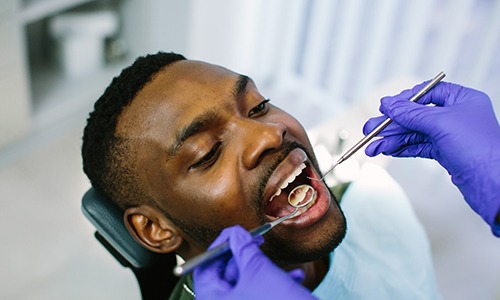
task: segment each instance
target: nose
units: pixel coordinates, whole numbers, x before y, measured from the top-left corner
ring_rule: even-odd
[[[246,123],[240,135],[243,148],[243,154],[242,158],[243,164],[248,170],[256,167],[265,155],[279,149],[283,142],[287,130],[285,124],[274,122],[270,122],[266,123],[254,120],[247,120]]]

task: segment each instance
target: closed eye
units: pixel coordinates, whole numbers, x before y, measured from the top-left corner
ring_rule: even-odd
[[[223,142],[217,142],[206,155],[205,155],[197,162],[191,166],[190,165],[190,169],[195,169],[201,167],[207,168],[214,164],[219,156],[222,143]]]
[[[266,99],[250,110],[248,114],[248,117],[254,117],[259,116],[265,114],[268,110],[269,108],[268,103],[270,100],[271,99]]]

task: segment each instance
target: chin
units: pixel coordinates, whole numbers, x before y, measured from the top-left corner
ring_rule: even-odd
[[[317,227],[311,232],[300,232],[299,236],[299,240],[284,239],[277,234],[270,232],[267,237],[262,249],[274,262],[281,266],[292,264],[311,262],[327,256],[339,246],[343,240],[346,234],[347,227],[345,218],[342,212],[338,207],[334,207],[328,217],[323,224],[316,224],[321,226]]]

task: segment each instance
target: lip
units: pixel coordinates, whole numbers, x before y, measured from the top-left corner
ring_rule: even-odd
[[[307,155],[301,148],[296,148],[290,152],[283,162],[281,162],[272,174],[267,184],[266,188],[264,192],[264,202],[261,204],[263,205],[270,200],[273,195],[278,191],[285,180],[303,163],[307,162]]]
[[[302,171],[306,173],[307,177],[318,179],[321,178],[312,167],[310,162],[308,160],[307,155],[301,148],[293,149],[281,164],[277,167],[271,176],[265,189],[263,206],[268,202],[275,193],[279,190],[281,186],[300,165],[306,163],[306,168]],[[283,221],[281,226],[306,227],[312,225],[325,215],[331,203],[331,196],[325,184],[320,181],[310,180],[307,184],[311,185],[316,191],[317,195],[315,203],[304,212],[301,214],[292,218]],[[268,216],[269,220],[275,220]]]

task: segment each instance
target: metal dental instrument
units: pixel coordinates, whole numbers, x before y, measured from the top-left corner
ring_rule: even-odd
[[[317,181],[322,181],[326,176],[329,173],[337,166],[346,160],[359,150],[392,122],[392,121],[389,117],[380,124],[348,150],[342,155],[332,167],[325,172],[322,178],[316,179],[308,177],[309,179]],[[420,90],[409,99],[409,101],[416,102],[426,93],[431,89],[445,77],[445,73],[441,71],[438,75],[437,75],[430,81]]]
[[[173,274],[179,277],[191,272],[198,266],[214,259],[221,255],[230,251],[228,241],[216,247],[209,250],[185,262],[184,264],[174,267]],[[316,192],[311,186],[307,187],[313,191],[305,196],[303,199],[297,203],[293,203],[290,198],[290,197],[296,189],[301,186],[297,186],[290,194],[288,198],[288,203],[296,209],[293,212],[277,219],[271,222],[266,223],[250,231],[252,237],[258,235],[263,235],[282,222],[296,215],[300,208],[307,206],[312,201],[316,198]]]

